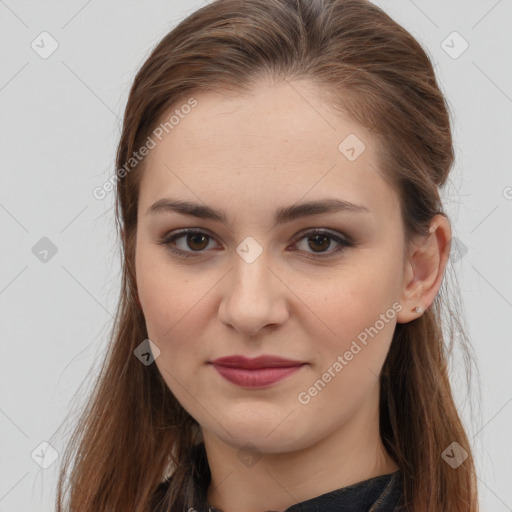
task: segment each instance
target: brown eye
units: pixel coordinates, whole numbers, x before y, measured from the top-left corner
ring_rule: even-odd
[[[316,252],[316,249],[319,248],[321,253],[323,249],[324,250],[329,248],[332,239],[329,236],[325,235],[320,235],[316,234],[311,236],[310,237],[309,235],[308,240],[313,240],[313,242],[312,243],[308,243],[308,246]]]
[[[196,230],[184,229],[160,241],[160,243],[168,248],[170,252],[185,257],[191,257],[200,256],[202,252],[204,252],[212,238],[211,236],[204,232]],[[185,240],[180,244],[176,242],[181,239]]]
[[[307,240],[306,247],[299,251],[307,254],[309,258],[316,259],[325,259],[333,256],[341,252],[348,247],[352,247],[355,245],[350,239],[346,238],[342,235],[336,234],[320,229],[315,229],[303,234],[292,246],[298,246],[303,240]],[[167,247],[170,252],[179,256],[189,258],[198,257],[205,253],[208,248],[209,242],[215,239],[212,236],[205,232],[195,229],[182,229],[162,240],[158,243]],[[338,246],[331,250],[328,250],[333,243]],[[180,244],[177,242],[182,239],[185,241]]]
[[[311,258],[316,259],[327,258],[339,253],[348,247],[353,247],[354,243],[350,240],[339,235],[320,229],[316,229],[305,233],[293,244],[299,246],[302,240],[307,240],[307,248],[302,251],[306,252]],[[333,241],[338,246],[332,250],[327,250],[331,245]]]
[[[193,233],[185,235],[186,237],[186,243],[188,247],[195,251],[200,251],[206,248],[208,242],[209,236],[200,232],[196,232],[198,233]],[[206,239],[206,244],[204,243]]]

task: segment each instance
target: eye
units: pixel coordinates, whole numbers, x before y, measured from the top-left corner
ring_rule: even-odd
[[[317,228],[301,234],[303,235],[296,240],[299,241],[303,240],[307,242],[307,247],[313,249],[313,253],[309,253],[308,257],[319,259],[325,259],[334,256],[341,252],[347,247],[353,247],[355,244],[346,237],[340,234],[335,234],[325,230]],[[337,246],[330,251],[323,251],[322,249],[328,248],[333,240]],[[297,245],[296,241],[293,245]]]
[[[202,231],[194,229],[183,229],[161,240],[160,243],[168,248],[170,252],[179,256],[188,257],[194,257],[199,255],[193,254],[194,252],[198,253],[203,252],[208,245],[208,240],[213,238],[210,235]],[[175,241],[184,238],[184,244],[182,244],[182,248],[177,247],[178,245]],[[193,250],[191,251],[185,250],[187,246]]]
[[[314,252],[302,251],[308,253],[308,258],[319,259],[325,259],[333,256],[341,252],[347,247],[353,247],[355,244],[349,239],[340,234],[335,234],[323,229],[317,228],[304,233],[296,239],[292,246],[293,247],[303,240],[307,242],[306,246]],[[160,244],[166,246],[170,252],[179,256],[187,258],[200,256],[208,247],[209,243],[214,237],[203,231],[189,228],[178,231],[171,235],[164,238],[159,241]],[[338,246],[329,251],[324,251],[330,247],[333,241]],[[177,240],[184,239],[180,248]]]

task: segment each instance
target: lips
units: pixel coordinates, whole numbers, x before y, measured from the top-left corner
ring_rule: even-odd
[[[215,359],[212,364],[235,368],[253,369],[272,368],[284,368],[296,366],[299,366],[306,363],[299,361],[286,359],[274,356],[269,356],[265,355],[250,359],[243,356],[232,356]]]
[[[251,359],[246,358],[243,356],[231,356],[214,360],[211,364],[220,375],[230,382],[239,386],[250,388],[257,388],[266,387],[275,383],[293,374],[307,363],[299,361],[286,359],[274,356],[262,356]]]

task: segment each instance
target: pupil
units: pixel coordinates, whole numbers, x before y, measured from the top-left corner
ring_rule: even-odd
[[[323,244],[323,247],[324,249],[328,247],[329,245],[329,237],[325,235],[313,235],[313,236],[309,238],[313,238],[315,245],[318,241],[318,239],[322,239],[325,241],[327,241],[327,244]],[[311,245],[310,243],[309,246],[313,249],[314,249]],[[320,245],[322,245],[321,243]]]
[[[188,241],[198,239],[203,239],[203,243],[207,236],[208,235],[206,235],[198,233],[196,234],[190,234],[188,237]],[[205,248],[205,246],[203,247],[195,248],[195,249],[200,250]],[[190,248],[194,249],[194,247],[193,246]],[[192,246],[194,243],[196,242],[192,242]],[[201,242],[198,243],[201,244]]]

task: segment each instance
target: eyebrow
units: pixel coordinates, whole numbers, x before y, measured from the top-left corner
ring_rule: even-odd
[[[364,206],[354,204],[344,200],[329,198],[327,199],[306,202],[285,207],[278,208],[274,215],[274,226],[287,223],[296,219],[315,215],[340,212],[371,213],[369,209]],[[176,212],[186,216],[190,216],[204,219],[208,219],[228,224],[227,213],[223,210],[215,209],[209,206],[186,201],[182,201],[169,198],[162,198],[148,208],[146,215],[162,212]]]

